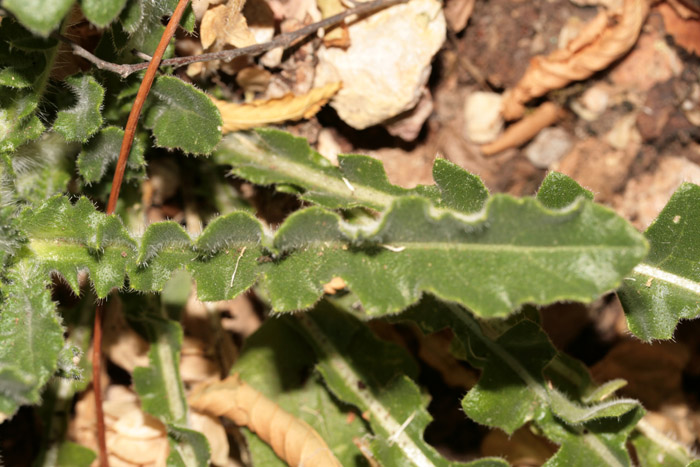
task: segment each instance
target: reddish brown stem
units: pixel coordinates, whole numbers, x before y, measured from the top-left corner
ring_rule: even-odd
[[[102,319],[104,308],[104,302],[99,302],[96,308],[94,323],[93,343],[92,364],[93,391],[95,399],[97,430],[98,435],[97,437],[100,460],[100,464],[104,467],[108,467],[108,463],[106,442],[104,418],[102,402],[101,379],[101,368],[102,326]]]
[[[111,189],[110,196],[106,210],[107,215],[113,214],[116,206],[128,158],[135,134],[136,127],[141,111],[151,87],[163,55],[180,21],[189,0],[179,0],[177,5],[168,23],[146,71],[128,118]],[[96,309],[93,336],[93,359],[92,363],[93,379],[93,389],[95,397],[97,424],[97,433],[100,463],[102,467],[109,467],[106,444],[106,439],[100,379],[101,365],[102,320],[104,312],[104,303],[99,303]]]
[[[146,98],[154,80],[155,76],[163,55],[178,25],[187,4],[189,0],[179,0],[178,4],[175,9],[167,25],[159,43],[145,73],[126,124],[125,132],[115,173],[109,200],[106,211],[107,214],[112,214],[115,208],[129,155],[132,145],[138,120]]]

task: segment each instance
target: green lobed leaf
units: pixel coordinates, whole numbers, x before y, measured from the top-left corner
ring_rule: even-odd
[[[357,206],[363,206],[380,210],[389,206],[396,197],[409,195],[423,195],[436,200],[439,196],[436,188],[421,186],[409,190],[390,184],[381,163],[375,159],[365,156],[355,155],[339,155],[339,167],[335,167],[326,159],[311,148],[306,140],[278,130],[260,129],[255,132],[238,132],[226,136],[214,154],[217,163],[232,165],[232,173],[258,184],[292,185],[303,192],[301,198],[331,208],[347,208]]]
[[[460,167],[453,163],[441,158],[437,158],[434,163],[433,172],[433,177],[441,195],[441,205],[445,207],[466,213],[473,213],[481,210],[488,199],[489,193],[482,181],[478,176],[469,173]]]
[[[101,108],[103,103],[105,90],[91,75],[79,75],[66,78],[65,82],[72,91],[77,101],[74,106],[68,109],[59,111],[53,126],[54,130],[63,136],[66,140],[86,142],[92,135],[98,131],[102,124]]]
[[[77,159],[77,167],[80,174],[87,184],[95,183],[102,179],[110,165],[115,164],[118,158],[124,134],[123,130],[114,126],[109,126],[102,129],[84,146]],[[146,163],[144,157],[144,149],[143,145],[139,139],[135,139],[127,163],[127,167],[133,170],[144,170]]]
[[[86,18],[93,24],[99,27],[104,27],[110,24],[119,14],[123,9],[126,3],[126,0],[80,0],[81,9]]]
[[[316,367],[328,387],[338,399],[354,406],[361,412],[373,431],[370,444],[373,455],[380,465],[453,466],[476,465],[509,465],[502,460],[486,459],[473,463],[450,462],[445,459],[431,446],[424,441],[423,432],[432,419],[426,409],[427,401],[410,377],[416,374],[415,364],[406,352],[392,344],[378,340],[366,325],[350,315],[342,312],[326,302],[321,302],[314,310],[296,316],[302,332],[315,351],[318,359]]]
[[[605,400],[593,403],[584,403],[586,393],[590,401],[591,388],[590,375],[581,374],[583,367],[570,364],[570,359],[558,353],[541,328],[524,313],[511,317],[508,321],[490,320],[479,320],[457,305],[439,302],[427,297],[419,304],[400,315],[397,319],[411,319],[428,332],[450,327],[461,343],[471,364],[483,371],[477,384],[467,394],[462,402],[465,413],[479,423],[498,428],[510,433],[528,422],[534,423],[548,437],[562,446],[563,457],[569,459],[567,452],[571,449],[586,452],[592,449],[606,461],[623,456],[625,462],[595,465],[629,465],[629,455],[619,451],[620,439],[624,440],[636,423],[639,403],[628,399]],[[604,425],[599,433],[593,430]]]
[[[3,0],[2,6],[16,16],[23,25],[32,31],[42,36],[46,36],[56,28],[68,12],[75,0]]]
[[[11,93],[4,92],[0,93],[0,152],[11,152],[15,150],[23,144],[39,137],[44,131],[44,126],[34,112],[38,104],[38,96],[30,90],[21,90]]]
[[[339,217],[316,207],[294,213],[277,231],[274,245],[281,252],[295,251],[266,272],[266,285],[270,292],[273,306],[277,311],[289,311],[311,306],[322,293],[322,286],[335,276],[341,277],[360,298],[369,315],[396,313],[419,299],[423,292],[430,292],[442,298],[462,303],[481,316],[504,316],[523,302],[542,304],[565,299],[588,301],[619,284],[620,279],[645,255],[646,247],[638,232],[611,211],[583,200],[565,210],[551,212],[532,199],[515,199],[506,195],[494,195],[479,214],[467,215],[435,209],[424,199],[409,197],[400,198],[374,225],[359,228],[342,223]]]
[[[592,201],[593,199],[593,193],[583,188],[573,179],[563,174],[556,172],[549,172],[543,181],[537,193],[537,199],[544,205],[552,209],[561,209],[575,202],[578,198],[583,197]]]
[[[56,370],[60,352],[64,345],[63,328],[48,289],[48,276],[36,265],[28,261],[21,261],[6,273],[7,283],[3,284],[1,289],[3,300],[0,304],[0,339],[3,343],[0,347],[0,419],[4,419],[13,415],[20,404],[36,404],[40,399],[41,390]]]
[[[219,111],[207,96],[193,86],[185,83],[181,80],[170,76],[162,76],[157,78],[150,92],[149,104],[145,110],[144,126],[153,130],[156,146],[181,149],[186,152],[196,154],[209,154],[220,141],[222,121]]]
[[[39,77],[45,69],[47,64],[46,55],[32,50],[26,50],[17,46],[14,41],[9,43],[9,39],[14,39],[12,35],[19,32],[21,35],[21,29],[11,18],[5,18],[0,25],[0,85],[16,89],[33,87]],[[3,93],[9,92],[6,88]]]
[[[633,272],[624,282],[618,293],[627,317],[630,330],[641,339],[648,341],[655,339],[671,339],[676,326],[681,319],[693,319],[700,315],[700,236],[700,186],[684,182],[677,190],[657,218],[646,231],[645,235],[651,246],[649,254],[645,260],[634,268]]]
[[[78,272],[87,269],[94,284],[97,295],[101,298],[106,296],[112,288],[121,288],[124,283],[127,258],[135,256],[136,243],[128,235],[119,218],[113,215],[107,216],[97,211],[90,201],[85,198],[80,198],[73,207],[66,197],[57,196],[50,199],[37,209],[28,209],[23,212],[20,222],[22,229],[30,239],[28,247],[32,254],[41,259],[41,265],[47,271],[56,271],[64,277],[75,293],[79,295]]]
[[[503,194],[491,197],[482,211],[471,216],[436,208],[423,198],[401,197],[380,219],[360,226],[345,222],[336,214],[313,207],[295,213],[279,228],[272,243],[277,253],[271,257],[264,246],[268,241],[259,222],[248,214],[239,212],[214,220],[193,246],[198,255],[195,261],[185,247],[187,239],[171,227],[157,227],[144,235],[139,259],[133,257],[137,242],[129,238],[116,218],[103,218],[87,200],[80,200],[72,210],[68,202],[55,197],[39,209],[25,213],[24,227],[30,239],[29,250],[51,270],[57,270],[74,285],[77,270],[89,269],[100,296],[123,284],[127,269],[137,290],[159,290],[172,272],[184,266],[192,272],[198,284],[200,298],[207,300],[228,299],[248,289],[261,275],[276,311],[290,311],[311,307],[323,293],[323,284],[340,276],[360,298],[368,315],[395,314],[418,300],[425,291],[465,305],[481,316],[505,316],[523,302],[544,304],[562,299],[589,300],[612,288],[644,256],[646,244],[639,234],[611,211],[583,200],[562,211],[549,211],[533,199],[518,200]],[[108,226],[111,230],[111,245],[101,239]],[[146,252],[161,251],[155,257]],[[150,263],[158,267],[149,272]]]

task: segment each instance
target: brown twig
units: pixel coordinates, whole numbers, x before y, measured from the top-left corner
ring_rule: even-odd
[[[249,55],[255,56],[276,48],[288,48],[298,40],[316,32],[320,29],[333,26],[351,16],[362,16],[377,10],[408,1],[409,0],[375,0],[371,2],[361,3],[356,7],[291,32],[280,34],[268,42],[240,48],[191,56],[178,57],[164,60],[158,66],[170,66],[179,67],[192,63],[219,60],[229,61],[237,57]],[[116,73],[125,78],[134,73],[147,68],[150,63],[124,64],[116,64],[100,59],[79,45],[62,36],[56,36],[62,41],[70,45],[74,54],[79,56],[94,64],[97,68]]]
[[[136,126],[143,106],[154,79],[164,53],[177,27],[189,0],[179,0],[148,66],[128,118],[113,180],[109,199],[106,211],[108,215],[114,213],[131,147],[134,139]],[[92,363],[93,377],[93,390],[95,397],[100,465],[104,467],[109,465],[107,453],[104,419],[102,407],[101,386],[100,382],[101,366],[102,319],[105,305],[101,302],[96,308],[93,336],[93,359]]]
[[[492,142],[481,146],[482,153],[486,155],[492,155],[510,148],[519,146],[525,143],[531,139],[543,129],[555,123],[562,116],[562,109],[556,104],[549,102],[545,102],[529,115],[509,127],[499,138]]]

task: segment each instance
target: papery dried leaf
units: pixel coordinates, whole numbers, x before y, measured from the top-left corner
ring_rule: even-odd
[[[537,56],[532,59],[529,67],[516,86],[504,94],[503,114],[506,119],[511,120],[519,118],[524,112],[523,104],[552,90],[559,89],[574,81],[582,80],[605,68],[628,52],[636,42],[649,10],[649,0],[625,0],[622,12],[600,14],[584,28],[579,36],[568,44],[566,48],[557,50],[548,56]]]
[[[200,27],[200,34],[202,46],[206,49],[212,46],[215,42],[219,41],[220,45],[228,44],[237,47],[245,47],[256,43],[255,39],[252,33],[249,29],[245,18],[241,13],[245,0],[232,0],[224,5],[220,5],[208,10],[204,14]]]
[[[546,102],[540,106],[531,114],[522,120],[510,126],[499,138],[492,142],[481,146],[482,152],[486,155],[491,155],[513,147],[519,146],[528,141],[536,135],[543,129],[551,125],[559,119],[562,113],[561,107],[551,102]]]
[[[304,421],[291,415],[251,386],[240,380],[236,373],[219,382],[204,385],[195,390],[188,399],[192,408],[216,416],[225,416],[240,426],[246,426],[272,447],[278,456],[292,466],[318,467],[325,466],[337,466],[341,465],[318,433]]]
[[[341,87],[341,83],[336,82],[317,88],[312,89],[309,93],[302,95],[287,94],[283,97],[240,104],[222,101],[212,98],[212,102],[219,108],[223,121],[222,131],[225,133],[262,126],[272,123],[309,118],[316,114]]]

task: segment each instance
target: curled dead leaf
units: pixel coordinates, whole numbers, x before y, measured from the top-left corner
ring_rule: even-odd
[[[543,95],[552,90],[559,89],[574,81],[582,80],[605,68],[628,52],[636,42],[650,8],[648,0],[624,0],[622,12],[602,12],[582,29],[578,37],[568,43],[566,47],[555,51],[547,56],[538,56],[534,57],[524,75],[514,88],[504,93],[503,114],[508,121],[520,118],[524,112],[524,104],[532,99]]]
[[[486,155],[490,155],[495,154],[509,148],[520,146],[534,137],[540,131],[556,122],[561,116],[562,112],[561,108],[556,104],[549,102],[545,102],[529,115],[518,122],[510,126],[506,130],[499,138],[492,142],[481,146],[482,152]]]
[[[315,88],[303,95],[288,94],[282,97],[239,104],[222,101],[211,98],[220,111],[223,122],[222,131],[225,133],[252,128],[272,123],[278,123],[291,120],[307,119],[316,114],[341,87],[341,82],[327,84],[321,87]]]
[[[205,384],[196,388],[188,398],[189,405],[194,409],[216,416],[225,416],[240,426],[245,426],[254,432],[264,441],[269,444],[278,456],[292,466],[316,467],[341,465],[318,433],[308,424],[285,411],[261,393],[244,382],[235,374],[219,382]]]

